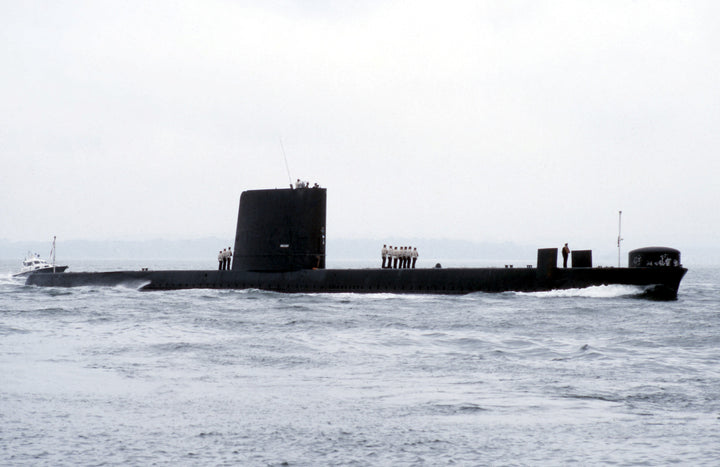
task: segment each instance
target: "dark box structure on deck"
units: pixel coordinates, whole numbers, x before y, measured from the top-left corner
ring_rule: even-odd
[[[571,252],[572,268],[592,268],[592,250],[575,250]]]

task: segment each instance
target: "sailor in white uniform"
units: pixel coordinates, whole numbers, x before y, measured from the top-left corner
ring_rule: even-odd
[[[382,264],[382,268],[383,268],[387,267],[385,266],[388,253],[387,247],[388,246],[384,244],[382,250],[381,249]]]
[[[414,270],[416,262],[419,255],[416,247],[415,247],[412,252],[412,267]]]
[[[218,256],[218,270],[222,270],[224,255],[223,256],[223,251],[219,251]]]
[[[232,251],[230,247],[228,247],[226,255],[226,270],[230,270],[231,269],[232,257]]]

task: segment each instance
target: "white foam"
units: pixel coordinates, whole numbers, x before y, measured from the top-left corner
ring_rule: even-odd
[[[137,280],[130,280],[121,282],[115,285],[114,288],[119,289],[132,289],[139,290],[152,282],[150,280],[142,279]]]
[[[518,293],[522,295],[541,297],[575,297],[598,298],[607,298],[640,295],[646,290],[642,286],[624,285],[602,285],[600,286],[593,286],[584,288],[564,289],[559,289],[548,291],[538,292]]]
[[[0,285],[6,285],[4,284],[13,285],[20,285],[25,284],[26,276],[16,276],[18,277],[13,276],[13,273],[7,273],[5,274],[0,274]]]

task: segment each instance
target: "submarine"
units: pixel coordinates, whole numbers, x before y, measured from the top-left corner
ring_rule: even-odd
[[[327,188],[313,187],[250,190],[242,192],[239,204],[232,265],[230,270],[155,270],[29,274],[26,285],[52,287],[101,286],[125,285],[148,291],[202,288],[207,289],[256,289],[285,293],[387,293],[410,294],[466,294],[476,292],[534,292],[617,284],[639,286],[650,299],[675,300],[680,283],[687,270],[681,265],[679,250],[665,247],[648,247],[629,251],[628,267],[592,267],[592,250],[571,251],[571,267],[558,269],[558,248],[538,248],[536,265],[525,268],[445,268],[439,267],[411,269],[326,269],[326,218]]]

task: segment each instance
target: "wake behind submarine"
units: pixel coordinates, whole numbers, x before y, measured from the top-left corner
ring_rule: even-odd
[[[641,248],[629,252],[629,268],[593,267],[591,250],[572,251],[570,268],[558,268],[558,248],[543,248],[538,250],[536,267],[518,268],[436,268],[402,269],[326,269],[326,211],[327,189],[318,187],[252,190],[241,193],[231,270],[180,270],[48,273],[29,275],[25,284],[55,287],[136,285],[144,291],[203,288],[212,289],[257,289],[287,293],[394,293],[417,294],[465,294],[475,292],[534,292],[615,284],[643,286],[649,298],[676,300],[680,282],[687,271],[681,264],[679,250],[662,247]]]

